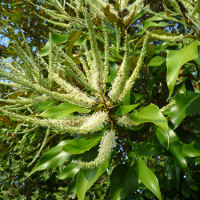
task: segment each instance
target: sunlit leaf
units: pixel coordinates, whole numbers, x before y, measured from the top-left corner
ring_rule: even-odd
[[[136,108],[141,104],[139,103],[131,105],[121,105],[117,110],[115,113],[116,116],[121,116],[128,113]]]
[[[153,123],[158,126],[162,128],[166,131],[168,131],[168,124],[166,119],[160,111],[158,107],[156,105],[152,104],[151,104],[147,106],[142,108],[138,111],[133,112],[130,116],[133,122],[137,125],[141,124],[142,123],[149,122]]]
[[[152,58],[148,64],[149,68],[151,66],[159,66],[163,64],[164,61],[165,63],[165,58],[161,56],[156,56]]]
[[[100,142],[103,135],[104,134],[100,133],[98,134],[94,134],[90,137],[79,138],[71,140],[67,140],[65,145],[63,146],[63,150],[69,153],[74,154],[80,154],[91,149],[91,148],[95,146]]]
[[[63,103],[62,103],[57,106],[55,106],[51,107],[40,114],[41,117],[44,117],[56,119],[60,119],[65,117],[75,112],[84,113],[89,113],[90,111],[90,110],[83,107],[78,106],[73,104],[67,103],[69,102],[65,102]]]
[[[199,144],[197,145],[196,146],[194,142],[189,143],[191,144],[187,144],[183,143],[182,146],[182,151],[185,157],[196,157],[200,156],[200,148]]]
[[[36,105],[34,105],[34,108],[35,112],[39,113],[43,111],[48,109],[50,107],[56,103],[56,101],[54,100],[48,100],[50,101],[45,101],[40,103]]]
[[[198,58],[198,47],[199,43],[198,41],[194,41],[193,43],[182,49],[178,50],[172,50],[168,51],[167,60],[166,59],[167,71],[167,83],[169,90],[169,96],[171,96],[173,92],[176,81],[178,77],[179,71],[184,64],[190,61]]]
[[[162,200],[162,198],[161,194],[158,180],[154,173],[148,168],[144,160],[140,158],[138,158],[138,177],[141,182],[153,193],[154,193],[159,200]]]
[[[167,113],[170,117],[170,121],[173,123],[174,127],[174,129],[178,127],[178,126],[184,118],[188,115],[192,114],[196,114],[200,112],[200,94],[190,93],[186,96],[182,94],[177,94],[174,99],[175,99],[176,103],[176,104],[173,105]]]
[[[55,44],[63,43],[67,41],[68,39],[69,34],[62,34],[54,33],[52,36],[52,43]],[[46,44],[42,49],[41,48],[40,55],[42,57],[48,55],[50,50],[50,44],[48,40]]]
[[[75,163],[71,163],[68,165],[63,169],[58,177],[59,179],[63,179],[72,178],[78,173],[79,169]]]
[[[29,176],[35,172],[38,171],[52,168],[60,166],[66,161],[70,158],[71,154],[67,153],[66,151],[62,150],[63,146],[66,145],[66,141],[63,141],[56,146],[47,151],[40,159],[35,166],[29,175]]]

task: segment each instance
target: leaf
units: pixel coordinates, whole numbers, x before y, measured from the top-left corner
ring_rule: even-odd
[[[138,104],[128,105],[121,105],[117,110],[115,113],[116,116],[121,116],[128,113],[140,105],[142,103],[136,103]]]
[[[69,34],[68,33],[66,34],[62,34],[54,33],[52,36],[52,41],[54,44],[65,43],[68,39]]]
[[[54,44],[65,43],[68,39],[69,34],[68,33],[66,34],[61,34],[55,33],[53,34],[51,40],[52,38],[52,43]],[[45,46],[41,49],[40,54],[41,57],[48,55],[50,50],[50,44],[49,40],[48,40]]]
[[[72,30],[69,35],[68,40],[66,44],[67,49],[66,50],[67,55],[69,55],[73,60],[74,58],[72,55],[72,50],[76,41],[79,39],[82,32],[81,30]]]
[[[48,100],[50,101],[45,101],[40,103],[36,105],[35,104],[33,108],[35,112],[39,113],[43,111],[48,109],[50,107],[56,103],[56,101],[54,100]]]
[[[158,126],[162,128],[166,131],[168,131],[168,124],[166,119],[160,111],[158,107],[156,105],[152,104],[148,105],[149,106],[144,107],[138,111],[133,112],[130,116],[130,117],[135,124],[138,125],[145,122],[149,122],[153,123]]]
[[[182,147],[179,139],[174,131],[170,129],[171,130],[167,133],[162,129],[158,127],[154,129],[157,137],[160,143],[167,149],[169,148],[170,151],[175,158],[179,165],[185,170],[187,170],[187,162],[182,152]]]
[[[156,23],[152,21],[148,20],[149,21],[145,21],[144,26],[145,29],[148,29],[150,27],[165,27],[171,24],[164,22]]]
[[[40,57],[47,56],[49,54],[50,48],[50,43],[51,42],[47,41],[46,45],[42,48],[39,55],[42,56]]]
[[[188,115],[192,114],[196,114],[200,112],[200,94],[198,94],[191,92],[186,96],[182,94],[177,94],[174,99],[175,99],[176,103],[177,104],[173,105],[167,113],[170,117],[170,121],[173,123],[174,127],[174,129],[176,129],[183,119]]]
[[[137,176],[136,175],[136,171],[135,166],[119,165],[113,170],[110,180],[110,191],[109,200],[116,200],[125,199],[130,193],[135,191],[139,185]]]
[[[152,21],[149,19],[147,20],[146,20],[144,24],[144,28],[147,29],[150,27],[165,27],[171,24],[164,22],[162,22],[156,23]],[[144,32],[144,30],[140,29],[137,34],[143,34]]]
[[[71,155],[72,154],[67,153],[66,151],[62,150],[63,146],[66,145],[66,141],[63,141],[56,146],[47,151],[41,158],[37,163],[31,172],[28,176],[32,175],[34,172],[38,171],[52,168],[60,166],[67,160],[68,160]]]
[[[151,66],[158,66],[162,65],[165,60],[165,58],[161,56],[156,56],[152,58],[148,64],[149,68]]]
[[[92,137],[88,138],[89,137],[85,138],[81,138],[81,139],[79,138],[71,140],[67,140],[65,145],[63,146],[63,150],[69,153],[74,154],[79,154],[84,153],[84,152],[89,150],[93,147],[97,145],[101,140],[103,135],[102,136],[102,132],[98,134],[93,134]]]
[[[138,177],[141,182],[153,193],[154,193],[159,200],[162,200],[161,191],[160,193],[159,183],[157,178],[153,172],[148,168],[145,162],[145,161],[140,158],[138,158]]]
[[[137,156],[149,158],[151,159],[153,155],[154,157],[157,156],[163,155],[164,151],[164,150],[160,144],[158,143],[159,144],[147,143],[141,143],[135,144],[133,143],[134,152],[131,153],[132,157]]]
[[[110,8],[109,3],[106,7],[102,7],[103,12],[104,14],[111,23],[114,23],[119,24],[119,18],[114,14],[110,11]]]
[[[105,82],[109,83],[112,83],[114,80],[116,76],[118,68],[117,64],[114,64],[114,65],[110,67],[110,73],[108,77],[107,76],[107,81]]]
[[[184,48],[180,50],[172,50],[168,51],[167,60],[166,59],[167,71],[167,83],[169,90],[169,96],[171,96],[173,92],[176,81],[178,77],[179,71],[184,64],[190,61],[198,58],[198,46],[199,42],[198,41],[194,41],[193,43]]]
[[[130,105],[131,101],[131,95],[130,91],[128,91],[124,98],[123,104],[126,105]]]
[[[72,178],[78,173],[79,169],[75,163],[71,163],[68,165],[63,169],[58,177],[58,179],[63,179]]]
[[[89,113],[90,111],[90,110],[83,107],[78,106],[73,104],[67,103],[69,102],[66,102],[62,103],[57,106],[52,107],[46,110],[39,115],[42,117],[44,117],[56,119],[61,119],[71,114],[72,113],[76,112],[83,113]]]
[[[196,157],[200,156],[200,150],[199,145],[196,147],[194,142],[189,143],[191,144],[184,144],[183,142],[182,147],[182,151],[185,157]]]
[[[101,165],[96,168],[90,169],[81,169],[78,174],[76,185],[76,190],[78,198],[78,200],[83,200],[85,199],[85,195],[86,193],[89,189],[97,180],[106,170],[109,164],[109,162],[110,158],[109,158]]]

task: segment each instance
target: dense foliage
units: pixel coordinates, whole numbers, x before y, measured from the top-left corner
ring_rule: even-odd
[[[3,13],[0,22],[5,21],[2,35],[10,37],[11,41],[0,62],[1,89],[0,108],[0,199],[76,199],[80,200],[89,199],[107,199],[111,200],[122,199],[198,199],[200,186],[199,174],[200,154],[200,84],[200,58],[199,54],[200,38],[200,1],[176,0],[151,1],[139,0],[79,0],[73,1],[50,0],[46,1],[23,1],[24,5],[17,0],[16,3],[5,1],[2,8]],[[37,18],[29,30],[22,21],[13,17],[15,12],[27,13],[27,16],[20,14],[21,19],[31,20]],[[48,37],[45,46],[41,49],[44,37]],[[8,12],[8,8],[16,6],[17,10]],[[27,37],[32,37],[27,42]]]

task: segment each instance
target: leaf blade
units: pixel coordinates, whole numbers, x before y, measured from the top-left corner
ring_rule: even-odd
[[[179,71],[184,64],[190,61],[198,58],[198,47],[199,43],[198,41],[194,41],[193,43],[182,49],[178,50],[172,50],[168,51],[167,60],[166,59],[167,71],[167,83],[169,91],[169,97],[172,95],[176,81],[178,77]]]
[[[90,111],[90,110],[83,107],[68,103],[69,102],[65,102],[63,103],[62,103],[56,106],[51,107],[44,111],[40,114],[41,117],[45,117],[55,119],[62,119],[67,116],[68,116],[73,113],[75,112],[84,113],[89,113]]]
[[[142,124],[140,123],[149,122],[154,123],[156,125],[160,127],[166,131],[168,131],[168,124],[166,119],[160,111],[158,107],[156,105],[152,104],[149,105],[145,107],[144,107],[137,112],[132,113],[130,116],[133,122],[137,125]]]
[[[161,194],[158,180],[154,173],[148,168],[145,162],[145,161],[140,158],[138,158],[138,177],[143,184],[153,193],[154,193],[156,197],[160,200],[162,200],[162,198]]]
[[[83,200],[85,199],[85,195],[86,193],[89,189],[97,180],[106,170],[109,164],[109,162],[110,158],[105,161],[107,162],[105,162],[97,168],[89,169],[81,169],[78,174],[76,185],[76,190],[78,198],[78,200]]]

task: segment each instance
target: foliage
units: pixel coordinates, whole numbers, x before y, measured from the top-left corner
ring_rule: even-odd
[[[48,23],[46,23],[42,20],[37,17],[34,13],[36,12],[41,15],[46,15],[42,11],[38,11],[35,6],[28,1],[24,0],[15,0],[17,1],[9,0],[1,0],[0,5],[0,42],[0,56],[6,57],[10,56],[11,57],[16,57],[15,51],[13,49],[13,40],[22,41],[22,36],[20,30],[23,30],[24,34],[28,40],[30,45],[32,49],[32,53],[34,54],[43,47],[48,36]],[[38,4],[42,4],[42,2],[38,0],[34,0],[33,3]],[[24,49],[24,44],[21,43],[21,45]]]
[[[2,199],[110,199],[171,199],[198,199],[199,181],[198,175],[200,150],[199,146],[200,96],[200,67],[199,46],[200,16],[199,2],[193,2],[186,0],[168,0],[155,5],[154,1],[132,0],[111,1],[105,0],[66,1],[50,0],[41,6],[38,2],[29,2],[31,6],[37,9],[40,17],[52,26],[47,42],[39,53],[32,53],[32,46],[26,40],[23,32],[20,32],[23,42],[15,41],[14,46],[15,56],[2,58],[0,71],[2,88],[0,101],[1,141],[0,179],[1,195]],[[39,14],[44,11],[45,16]]]

